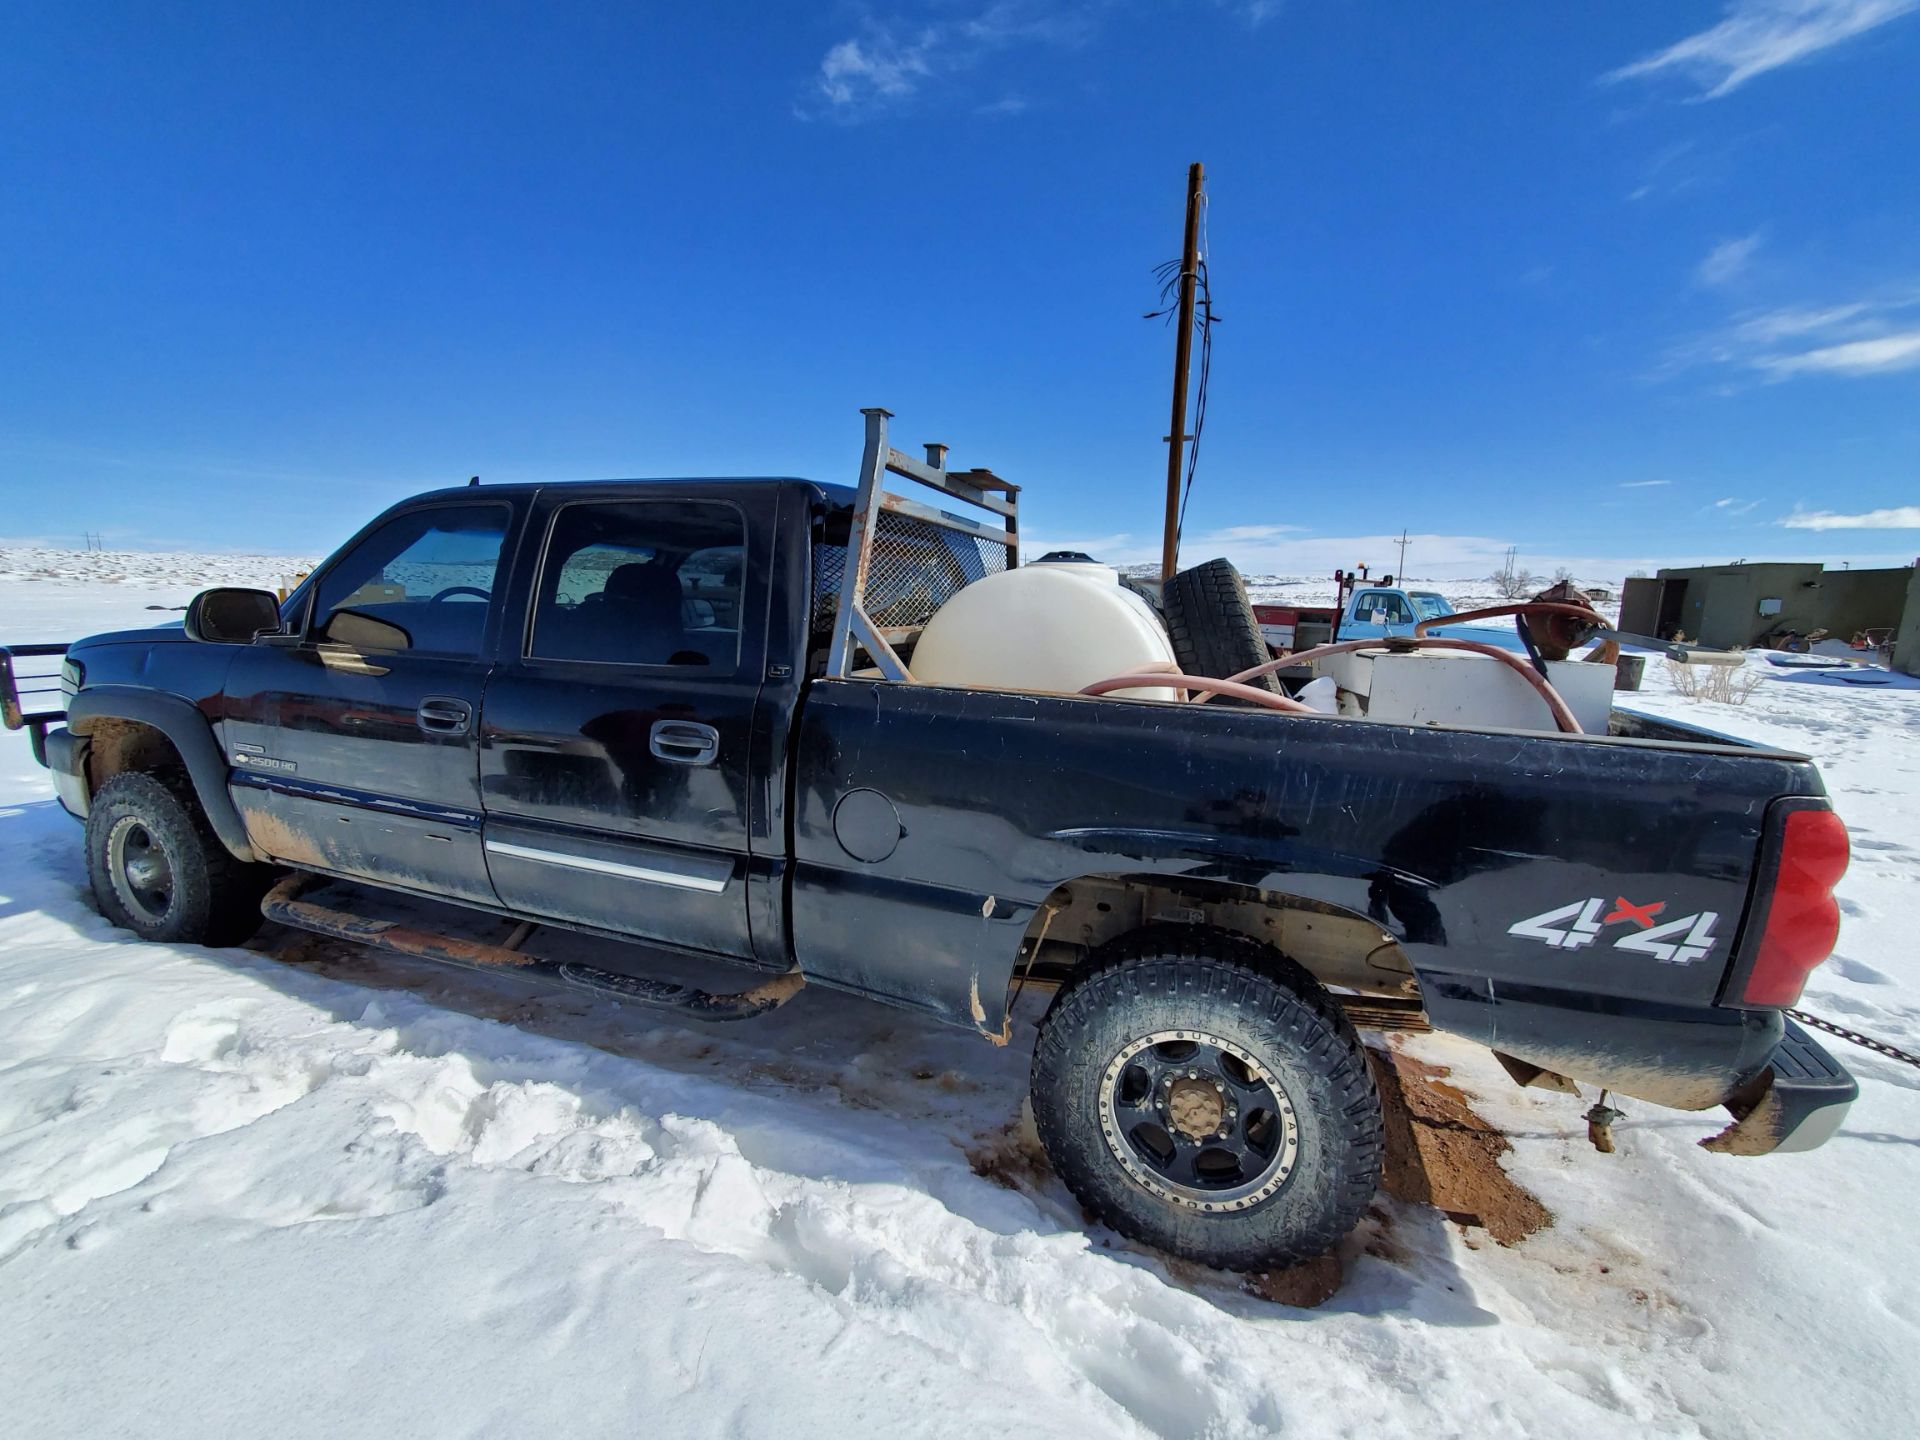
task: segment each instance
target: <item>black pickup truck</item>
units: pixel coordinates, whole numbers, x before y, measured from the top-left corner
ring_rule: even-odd
[[[238,943],[266,913],[277,920],[457,963],[495,965],[711,1019],[751,1016],[818,984],[910,1008],[1004,1043],[1019,988],[1054,991],[1036,1044],[1031,1103],[1055,1169],[1094,1215],[1126,1234],[1199,1261],[1243,1270],[1319,1253],[1356,1222],[1376,1189],[1382,1153],[1379,1099],[1356,1027],[1440,1029],[1490,1046],[1520,1083],[1586,1084],[1688,1111],[1727,1105],[1735,1122],[1707,1145],[1740,1154],[1811,1148],[1833,1133],[1856,1088],[1783,1012],[1833,945],[1847,838],[1808,759],[1617,711],[1608,735],[1475,730],[1154,700],[932,686],[911,675],[915,628],[946,596],[1018,560],[1017,487],[893,449],[875,410],[856,487],[783,479],[662,480],[467,487],[422,495],[381,514],[290,594],[209,590],[178,627],[95,635],[64,652],[65,712],[27,713],[7,676],[8,722],[31,725],[65,807],[84,820],[91,884],[109,918],[154,941]],[[712,994],[648,976],[643,946],[621,970],[539,961],[520,948],[531,926],[559,926],[733,962],[751,972],[739,994]],[[313,896],[359,886],[419,895],[497,917],[497,940],[437,931]],[[950,509],[885,492],[889,473],[938,490]]]

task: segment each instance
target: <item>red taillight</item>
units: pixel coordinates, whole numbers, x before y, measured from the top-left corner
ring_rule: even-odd
[[[1838,936],[1839,908],[1832,891],[1848,867],[1849,843],[1845,825],[1828,809],[1800,809],[1785,815],[1772,891],[1758,951],[1743,988],[1742,1003],[1755,1006],[1790,1006],[1799,998],[1809,973],[1831,954]]]

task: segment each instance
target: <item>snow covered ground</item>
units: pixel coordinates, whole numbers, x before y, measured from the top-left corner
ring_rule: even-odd
[[[1920,1251],[1902,1206],[1920,1187],[1920,1073],[1834,1042],[1863,1088],[1842,1135],[1813,1154],[1742,1161],[1695,1149],[1716,1122],[1627,1102],[1614,1157],[1588,1148],[1578,1101],[1514,1088],[1483,1051],[1436,1036],[1406,1048],[1452,1075],[1513,1141],[1507,1169],[1554,1213],[1554,1224],[1509,1249],[1425,1206],[1384,1199],[1347,1251],[1347,1283],[1320,1309],[1293,1309],[1088,1228],[1068,1195],[1035,1161],[1018,1123],[1035,1004],[1005,1051],[880,1007],[814,990],[754,1025],[703,1028],[364,953],[294,946],[304,960],[133,944],[87,903],[78,838],[18,735],[0,736],[0,1384],[8,1432],[23,1435],[1158,1435],[1901,1435],[1920,1411]],[[1920,695],[1767,681],[1744,707],[1697,705],[1674,695],[1656,661],[1639,706],[1814,754],[1855,837],[1839,955],[1813,979],[1807,1007],[1919,1050]],[[149,579],[0,580],[0,642],[157,622],[206,580],[272,583],[285,562],[222,559]]]

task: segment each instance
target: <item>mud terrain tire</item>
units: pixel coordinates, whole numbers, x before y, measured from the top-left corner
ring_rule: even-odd
[[[1055,999],[1042,1023],[1033,1061],[1031,1095],[1037,1130],[1054,1169],[1092,1215],[1123,1235],[1202,1264],[1232,1270],[1261,1270],[1313,1258],[1335,1245],[1361,1219],[1379,1184],[1383,1154],[1380,1101],[1359,1037],[1326,991],[1295,963],[1247,937],[1188,926],[1159,926],[1133,932],[1102,947]]]
[[[1228,678],[1272,659],[1251,607],[1243,580],[1231,563],[1221,557],[1178,573],[1167,583],[1164,593],[1165,619],[1177,662],[1185,673],[1216,678]],[[1277,678],[1270,673],[1245,682],[1278,694],[1284,692]],[[1250,707],[1254,702],[1241,700],[1232,703]],[[1213,703],[1229,703],[1227,696]]]
[[[129,772],[114,776],[92,797],[85,835],[88,874],[99,909],[112,922],[146,940],[218,946],[236,945],[251,936],[261,923],[259,902],[275,872],[270,866],[245,864],[235,859],[214,834],[184,778]]]

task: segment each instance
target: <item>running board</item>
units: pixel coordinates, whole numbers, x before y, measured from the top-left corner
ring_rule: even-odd
[[[419,929],[393,921],[366,917],[298,898],[303,891],[320,881],[311,875],[295,874],[274,885],[260,904],[263,916],[286,926],[419,959],[551,982],[706,1021],[728,1021],[758,1017],[784,1004],[805,985],[805,977],[796,969],[773,977],[750,990],[718,995],[676,982],[624,975],[577,963],[551,962],[527,955],[509,944],[493,944]]]

